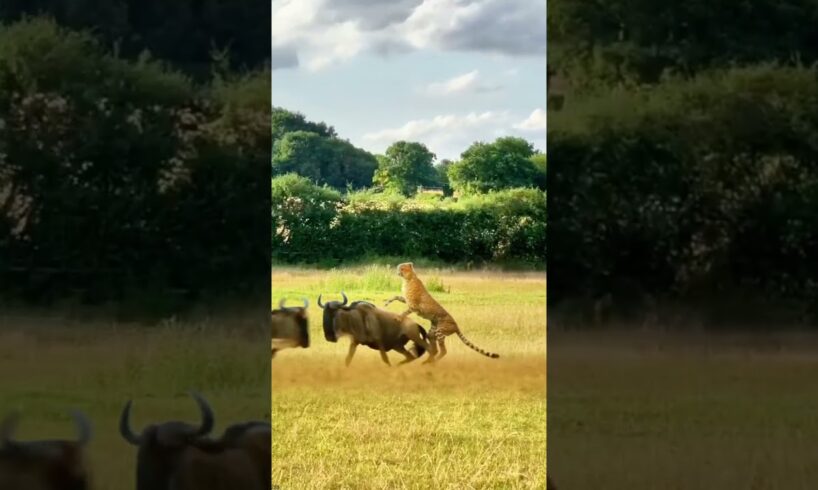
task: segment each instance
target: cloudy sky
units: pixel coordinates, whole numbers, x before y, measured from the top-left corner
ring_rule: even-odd
[[[542,151],[545,147],[546,59],[546,0],[272,0],[272,104],[303,113],[311,120],[323,121],[335,127],[341,137],[369,151],[380,153],[397,140],[421,141],[440,157],[456,159],[473,141],[490,141],[501,135],[522,135]]]

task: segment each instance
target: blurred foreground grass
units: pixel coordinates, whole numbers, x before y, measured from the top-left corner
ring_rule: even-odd
[[[269,420],[269,352],[265,338],[269,331],[252,328],[232,329],[228,319],[219,324],[171,322],[162,326],[150,327],[99,322],[68,322],[51,317],[16,316],[5,314],[0,322],[0,417],[17,408],[23,413],[16,436],[19,440],[60,437],[75,438],[77,433],[68,411],[75,408],[85,411],[93,423],[94,432],[89,455],[96,490],[129,490],[135,488],[135,449],[122,439],[118,431],[118,419],[126,399],[133,398],[132,424],[136,431],[150,423],[175,419],[196,422],[201,415],[187,392],[193,389],[202,392],[214,408],[216,419],[214,433],[219,434],[228,424],[247,419]]]

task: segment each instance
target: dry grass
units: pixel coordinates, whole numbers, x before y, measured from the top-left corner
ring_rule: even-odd
[[[133,424],[136,429],[152,422],[172,419],[197,421],[198,413],[194,403],[185,393],[192,389],[199,390],[208,398],[216,413],[216,434],[231,423],[242,420],[268,418],[268,343],[260,341],[258,333],[240,332],[219,326],[173,324],[151,328],[103,323],[66,322],[55,317],[38,318],[4,315],[0,320],[3,326],[0,338],[0,417],[17,408],[23,413],[17,436],[22,440],[29,439],[77,436],[68,410],[75,408],[85,411],[92,420],[94,432],[89,455],[95,490],[129,490],[134,488],[135,464],[135,449],[124,441],[118,433],[118,418],[125,400],[134,397]]]
[[[545,475],[545,281],[543,275],[419,270],[421,278],[436,277],[446,292],[433,293],[458,321],[466,335],[479,347],[502,354],[499,360],[488,359],[468,349],[455,337],[448,339],[449,355],[436,367],[415,363],[400,367],[387,368],[374,350],[360,347],[350,368],[342,366],[349,342],[326,343],[321,330],[321,311],[315,303],[319,293],[336,299],[339,292],[323,288],[330,286],[343,287],[350,300],[369,300],[379,305],[396,293],[393,268],[367,267],[326,272],[284,268],[273,272],[273,299],[309,297],[312,347],[281,352],[273,364],[273,482],[283,489],[544,489]],[[392,304],[388,309],[401,312],[401,304]],[[401,359],[398,354],[390,353],[393,363]]]
[[[720,335],[610,331],[603,333],[554,332],[550,337],[549,436],[549,461],[559,488],[654,489],[715,489],[812,490],[818,480],[818,430],[816,377],[818,373],[818,337],[813,333],[794,332],[773,334],[735,333]]]

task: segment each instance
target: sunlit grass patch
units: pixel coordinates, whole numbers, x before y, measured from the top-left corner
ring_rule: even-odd
[[[320,292],[335,299],[342,285],[350,300],[367,300],[379,304],[400,292],[400,280],[393,267],[372,266],[324,271],[300,269],[275,269],[272,278],[274,303],[280,297],[311,297],[310,318],[311,348],[283,351],[273,363],[273,481],[284,489],[469,489],[544,489],[545,473],[545,277],[540,274],[484,272],[418,268],[418,272],[434,296],[453,314],[470,340],[484,349],[500,353],[500,360],[488,359],[467,348],[454,336],[447,341],[449,355],[435,368],[417,362],[398,368],[387,368],[374,350],[361,346],[349,368],[342,367],[348,341],[324,342],[321,326],[321,310],[313,302]],[[388,310],[401,312],[405,305],[395,303]],[[428,329],[428,321],[416,319]]]

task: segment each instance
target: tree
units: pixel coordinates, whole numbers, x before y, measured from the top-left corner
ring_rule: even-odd
[[[434,167],[437,173],[439,185],[443,188],[445,193],[450,196],[451,192],[451,187],[448,175],[449,170],[454,162],[448,159],[444,159]]]
[[[481,193],[496,190],[519,187],[530,187],[535,185],[538,170],[530,158],[536,154],[532,144],[522,138],[514,137],[502,137],[491,143],[478,142],[471,145],[461,156],[461,160],[450,167],[448,175],[453,189],[463,192],[476,192]]]
[[[285,135],[286,133],[298,131],[305,131],[314,133],[325,138],[336,137],[337,134],[334,128],[322,122],[316,123],[307,120],[305,116],[299,113],[290,111],[277,107],[273,107],[271,112],[272,132],[273,141],[275,142]]]
[[[319,184],[326,184],[336,189],[343,190],[348,187],[359,188],[370,186],[378,163],[371,154],[354,146],[348,142],[334,137],[327,137],[315,132],[301,130],[286,133],[273,144],[272,161],[273,175],[279,175],[293,172],[310,179]]]
[[[542,190],[546,190],[547,172],[547,158],[545,153],[536,153],[530,157],[530,160],[534,165],[537,170],[537,174],[535,177],[535,182],[536,186]]]
[[[438,175],[433,165],[435,156],[423,143],[400,141],[391,145],[386,151],[385,155],[378,158],[378,168],[375,174],[373,181],[387,189],[394,190],[406,195],[412,195],[416,193],[418,186],[434,186],[438,184]]]

